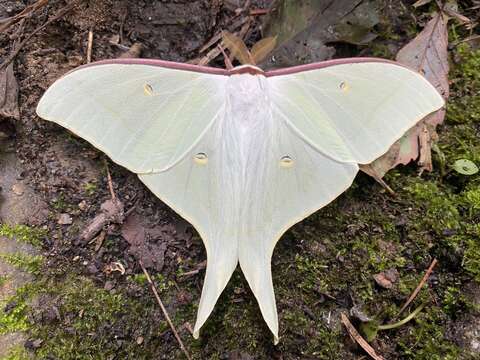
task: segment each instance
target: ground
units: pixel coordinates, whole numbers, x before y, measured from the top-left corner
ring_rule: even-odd
[[[113,224],[106,229],[104,241],[78,242],[78,235],[99,212],[101,204],[110,198],[106,169],[110,170],[115,193],[149,231],[148,246],[158,251],[163,260],[149,267],[168,311],[190,353],[196,359],[356,359],[366,355],[349,337],[340,323],[340,313],[347,313],[357,327],[365,316],[382,323],[396,322],[422,304],[428,304],[413,320],[393,330],[383,330],[369,343],[387,359],[474,359],[480,357],[480,175],[464,176],[451,169],[456,160],[466,158],[480,165],[480,53],[474,42],[462,41],[472,35],[466,27],[453,20],[449,24],[451,94],[445,124],[439,127],[438,151],[434,153],[434,172],[418,175],[416,164],[394,168],[384,179],[396,192],[395,198],[365,174],[359,174],[351,188],[332,203],[287,231],[275,249],[272,266],[280,326],[280,343],[275,346],[242,273],[237,269],[197,341],[190,336],[203,281],[205,253],[201,240],[192,227],[151,194],[133,174],[109,161],[89,144],[57,126],[43,121],[35,115],[35,107],[44,90],[58,77],[86,61],[88,30],[94,29],[93,60],[117,57],[135,42],[143,43],[143,57],[186,62],[199,56],[199,50],[216,32],[228,25],[238,1],[137,1],[78,1],[77,9],[40,31],[19,51],[14,68],[20,90],[20,120],[0,120],[0,184],[1,188],[0,233],[0,359],[177,359],[183,356],[151,292],[135,257],[142,256],[122,237],[120,226]],[[341,55],[367,54],[392,58],[397,49],[422,29],[416,19],[424,17],[437,5],[416,9],[407,1],[402,14],[386,14],[376,29],[378,37],[367,46],[335,45]],[[19,32],[29,33],[56,13],[65,3],[53,1],[26,21]],[[418,283],[434,258],[439,262],[415,301],[399,318],[398,311]],[[33,1],[0,1],[0,17],[13,16]],[[399,274],[388,290],[375,283],[374,275],[387,271]],[[12,51],[14,35],[0,34],[0,56],[5,57]],[[260,39],[261,14],[246,35],[248,45]],[[474,3],[462,0],[459,11],[468,16]],[[109,264],[121,262],[126,272],[108,271]],[[253,1],[253,8],[268,8],[270,1]],[[211,62],[211,66],[222,66],[221,58]]]

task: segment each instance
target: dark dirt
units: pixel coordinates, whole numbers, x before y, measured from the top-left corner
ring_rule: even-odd
[[[372,345],[388,359],[468,359],[474,341],[480,345],[478,326],[479,286],[462,267],[464,248],[455,253],[442,242],[451,235],[449,225],[437,231],[435,226],[421,223],[425,211],[420,207],[428,201],[416,192],[404,189],[418,188],[414,166],[394,170],[389,180],[400,192],[400,198],[392,198],[366,175],[359,175],[353,187],[331,205],[297,225],[285,235],[277,247],[272,264],[281,328],[281,344],[275,347],[246,282],[238,269],[197,342],[192,339],[188,329],[193,323],[203,280],[206,255],[201,240],[193,228],[148,191],[135,175],[116,165],[87,143],[55,125],[41,120],[35,114],[35,107],[41,95],[59,76],[86,62],[88,30],[94,32],[93,61],[118,57],[137,41],[143,45],[142,57],[184,62],[200,57],[199,50],[220,29],[228,28],[235,20],[236,1],[112,1],[78,1],[74,10],[33,37],[16,57],[14,69],[19,84],[20,121],[9,120],[8,142],[23,170],[11,181],[25,183],[34,191],[39,213],[47,210],[48,216],[33,217],[19,221],[46,229],[41,249],[44,257],[40,294],[27,315],[32,327],[26,333],[28,351],[43,359],[176,359],[182,356],[177,344],[150,292],[137,261],[141,259],[154,277],[168,310],[188,348],[199,359],[355,359],[365,356],[342,329],[338,316],[355,306],[382,320],[389,321],[411,292],[434,256],[439,258],[438,272],[431,277],[422,299],[431,299],[433,310],[419,320],[392,332],[380,335]],[[424,24],[426,15],[386,1],[375,46],[355,46],[343,43],[331,44],[339,56],[392,55],[410,38],[418,22]],[[100,212],[101,204],[110,199],[106,163],[112,177],[114,191],[128,214],[123,225],[111,220],[88,242],[79,241],[79,236]],[[56,14],[65,2],[52,1],[26,20],[20,31],[27,34]],[[0,18],[15,15],[33,1],[0,1]],[[261,16],[256,16],[245,36],[249,46],[261,38]],[[15,31],[0,34],[0,56],[4,58],[12,51]],[[473,180],[449,177],[445,186],[459,193]],[[374,274],[395,273],[386,285],[375,285]],[[426,176],[426,182],[441,185],[444,179],[436,174]],[[267,9],[271,1],[251,1],[251,8]],[[73,224],[58,224],[61,214],[69,214]],[[222,67],[221,57],[209,64]],[[10,184],[1,184],[3,193],[11,188]],[[473,215],[464,221],[473,222],[479,219]],[[8,218],[2,212],[2,223]],[[449,293],[457,300],[447,299]]]

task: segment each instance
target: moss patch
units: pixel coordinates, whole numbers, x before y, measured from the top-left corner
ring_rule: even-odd
[[[24,225],[16,225],[12,226],[5,224],[0,224],[0,235],[8,238],[23,242],[28,243],[34,246],[41,246],[42,240],[46,235],[46,230],[41,229],[28,226]]]
[[[17,252],[19,253],[5,254],[0,254],[0,259],[11,265],[16,267],[22,270],[35,275],[39,274],[43,261],[42,255],[30,255]]]

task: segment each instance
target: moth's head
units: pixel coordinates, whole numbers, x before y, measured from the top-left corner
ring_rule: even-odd
[[[242,74],[259,75],[264,75],[264,71],[260,68],[254,65],[246,64],[247,65],[242,65],[234,67],[233,69],[229,70],[230,75]]]

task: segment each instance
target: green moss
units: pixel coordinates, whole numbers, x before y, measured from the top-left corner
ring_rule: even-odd
[[[28,360],[33,358],[31,356],[24,347],[20,345],[17,345],[10,349],[7,355],[0,360]]]
[[[480,108],[478,105],[480,102],[480,94],[478,90],[480,87],[480,50],[472,51],[467,43],[462,43],[457,48],[455,56],[456,58],[456,65],[450,75],[454,80],[452,88],[452,96],[447,107],[448,117],[449,121],[459,123],[480,122]]]
[[[30,325],[27,315],[28,313],[29,303],[38,291],[38,285],[28,284],[19,288],[14,295],[0,302],[1,311],[0,312],[0,335],[20,331],[24,331],[28,329]]]
[[[97,190],[97,184],[95,183],[86,183],[84,186],[84,190],[88,196],[91,196],[95,194]]]
[[[0,275],[0,288],[2,287],[8,282],[9,278],[8,276],[4,275]]]
[[[480,282],[480,241],[478,237],[475,239],[471,239],[466,242],[466,248],[465,250],[462,264],[466,271],[470,273],[479,284]]]
[[[413,198],[424,211],[424,215],[421,221],[423,224],[431,228],[439,234],[441,234],[448,229],[459,229],[461,218],[458,210],[455,204],[454,197],[448,189],[439,187],[436,183],[428,181],[422,181],[420,182],[416,182],[407,188],[407,190],[413,197]]]
[[[36,228],[23,225],[17,225],[11,226],[7,224],[0,224],[0,236],[2,236],[19,241],[25,242],[35,246],[41,246],[42,240],[47,234],[46,230]]]
[[[20,269],[35,275],[39,274],[43,261],[43,257],[39,255],[35,255],[33,256],[18,252],[19,253],[5,254],[0,254],[0,259],[11,265],[16,267]]]
[[[446,339],[445,335],[444,322],[447,318],[441,308],[435,307],[430,307],[428,311],[420,313],[414,320],[414,324],[408,327],[408,331],[405,331],[406,328],[398,330],[402,335],[398,342],[399,357],[403,359],[428,360],[455,360],[459,358],[460,350],[454,343]]]

